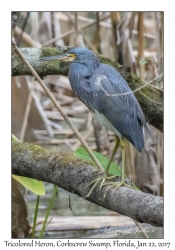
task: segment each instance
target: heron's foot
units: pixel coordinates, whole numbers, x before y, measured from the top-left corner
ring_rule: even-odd
[[[99,189],[100,190],[105,183],[106,180],[109,180],[114,178],[117,176],[109,176],[108,178],[106,171],[103,175],[103,176],[97,178],[90,182],[85,188],[89,187],[90,185],[94,183],[94,184],[90,190],[86,197],[90,196],[95,187],[101,182]]]
[[[110,189],[114,188],[113,194],[114,194],[116,190],[122,186],[124,186],[134,189],[132,186],[125,183],[125,180],[120,181],[122,182],[112,182],[104,183],[103,187],[104,186],[109,186],[106,190],[103,196],[103,200],[105,198],[107,193]]]

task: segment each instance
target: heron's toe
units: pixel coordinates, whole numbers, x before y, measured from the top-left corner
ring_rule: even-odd
[[[122,182],[109,182],[104,184],[104,186],[108,186],[106,190],[105,191],[104,195],[103,196],[103,200],[105,198],[107,193],[110,189],[114,188],[113,194],[114,194],[116,190],[122,186],[124,186],[134,189],[133,187],[125,183],[125,181],[120,181]]]

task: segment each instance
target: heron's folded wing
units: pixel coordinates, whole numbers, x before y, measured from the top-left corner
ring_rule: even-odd
[[[143,113],[133,93],[124,95],[119,95],[123,93],[130,92],[131,90],[122,76],[116,77],[114,73],[107,72],[107,74],[103,68],[102,73],[96,72],[91,78],[91,87],[93,91],[94,95],[94,104],[93,102],[94,107],[98,112],[103,114],[109,121],[122,135],[124,137],[129,141],[140,151],[141,151],[144,145],[143,128],[147,124]]]

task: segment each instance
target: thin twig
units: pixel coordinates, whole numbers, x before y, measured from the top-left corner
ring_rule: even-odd
[[[68,12],[64,12],[68,17],[71,23],[74,25],[74,19],[72,15]],[[60,18],[59,19],[60,21]]]
[[[116,12],[111,11],[110,13],[111,23],[111,35],[113,46],[113,51],[114,61],[118,61],[118,55],[117,40],[116,25],[117,24],[116,21]]]
[[[143,58],[144,50],[144,34],[143,36],[144,30],[144,13],[142,12],[138,12],[138,48],[137,63],[139,70],[140,78],[143,78],[144,76],[145,66],[144,64],[140,64],[139,61]]]
[[[51,12],[50,14],[51,22],[52,36],[54,39],[55,35],[55,31],[54,18],[54,12]],[[53,43],[53,47],[56,47],[56,45],[54,41]]]
[[[32,238],[34,238],[35,237],[36,225],[37,218],[39,205],[40,198],[39,194],[37,197],[35,211],[33,223],[32,234]]]
[[[44,82],[43,82],[39,76],[30,64],[25,58],[21,52],[16,45],[15,41],[16,40],[12,39],[12,43],[17,53],[22,60],[27,66],[33,75],[39,83],[44,90],[46,94],[47,94],[54,104],[55,106],[64,118],[65,120],[81,142],[86,149],[89,154],[99,169],[100,170],[104,172],[104,170],[97,158],[95,156],[90,148],[84,140],[76,128],[73,124],[69,119],[66,114],[61,107],[52,94],[46,86]]]
[[[100,46],[101,42],[100,35],[100,28],[99,21],[100,23],[99,18],[99,12],[96,12],[96,29],[95,42],[98,53],[102,54],[101,53],[101,49]]]
[[[91,128],[91,129],[87,131],[88,132],[84,135],[83,139],[84,137],[84,141],[85,139],[86,141],[93,132],[93,128]],[[79,147],[81,146],[81,142],[79,141],[76,143],[75,144],[73,147],[74,150],[72,151],[74,151]]]
[[[69,21],[65,18],[63,18],[63,17],[65,13],[66,16],[67,15],[71,22],[74,24],[74,22],[72,22],[73,18],[73,15],[68,12],[64,12],[64,13],[63,15],[62,13],[57,14],[59,20],[64,21]],[[92,19],[86,17],[80,16],[77,17],[79,21],[91,23],[92,21]],[[101,27],[105,27],[106,28],[111,29],[111,24],[106,22],[101,22],[100,20],[99,24]],[[153,39],[157,39],[156,35],[154,35],[150,33],[144,32],[144,37]],[[138,30],[135,30],[131,29],[131,35],[134,34],[134,35],[138,35]],[[135,15],[138,13],[134,12]],[[132,23],[132,20],[131,21]],[[129,25],[130,27],[130,24]]]
[[[17,26],[16,25],[15,31],[15,35],[18,36],[21,34],[21,31],[22,33],[22,37],[21,38],[23,43],[29,47],[39,48],[43,47],[42,46],[40,43],[33,40],[30,35],[29,35],[25,32],[23,30],[23,33],[22,30]]]
[[[138,228],[139,228],[141,233],[146,237],[144,238],[149,238],[149,237],[140,224],[141,223],[139,223],[133,219],[133,220]]]
[[[130,19],[128,26],[129,32],[129,39],[132,40],[132,36],[134,32],[136,35],[138,35],[138,30],[132,30],[134,29],[135,19],[135,18],[137,14],[137,12],[133,12]]]
[[[53,194],[49,202],[49,204],[46,212],[45,219],[43,223],[42,228],[40,233],[39,238],[42,238],[43,236],[43,234],[45,230],[47,225],[48,225],[47,220],[49,216],[50,212],[50,211],[52,208],[55,200],[56,194],[58,190],[58,186],[55,185]]]
[[[18,38],[17,45],[19,47],[21,42],[22,36],[27,24],[28,19],[30,14],[30,12],[27,12],[27,14],[24,20],[24,22],[22,26],[21,32]]]
[[[77,16],[77,12],[75,12],[75,20],[74,24],[75,30],[75,42],[77,48],[78,46],[78,25]]]
[[[44,47],[49,45],[56,41],[57,41],[70,35],[74,33],[75,33],[75,29],[72,29],[68,31],[59,36],[52,39],[46,42],[42,45]],[[96,23],[96,19],[95,21],[91,21],[93,22],[87,24],[87,23],[83,25],[78,28],[78,32],[81,31],[81,30],[91,26]],[[104,16],[99,20],[101,21],[108,18],[109,16],[110,15],[106,15]]]
[[[120,96],[133,93],[136,92],[145,87],[148,85],[152,85],[150,84],[155,81],[164,75],[162,74],[157,77],[146,83],[142,86],[133,91],[131,91],[119,94],[110,94],[110,96]],[[109,94],[105,91],[108,96]]]
[[[22,141],[23,142],[27,126],[28,122],[28,119],[31,108],[32,98],[33,86],[33,84],[29,90],[29,93],[26,106],[25,114],[23,120],[22,126],[19,138],[21,142]]]
[[[91,49],[92,51],[93,49],[93,52],[98,54],[98,52],[96,48],[90,40],[85,34],[83,30],[81,33],[84,39],[87,44]]]

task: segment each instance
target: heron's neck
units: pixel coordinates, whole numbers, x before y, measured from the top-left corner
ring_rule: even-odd
[[[89,60],[87,60],[86,64],[89,70],[93,72],[92,73],[100,66],[100,62],[98,57],[94,55],[93,57],[89,58]]]
[[[100,62],[98,57],[95,55],[92,56],[91,54],[90,56],[88,56],[84,59],[78,62],[79,63],[85,65],[86,65],[86,66],[88,70],[88,72],[90,75],[93,74],[94,71],[100,66]]]

